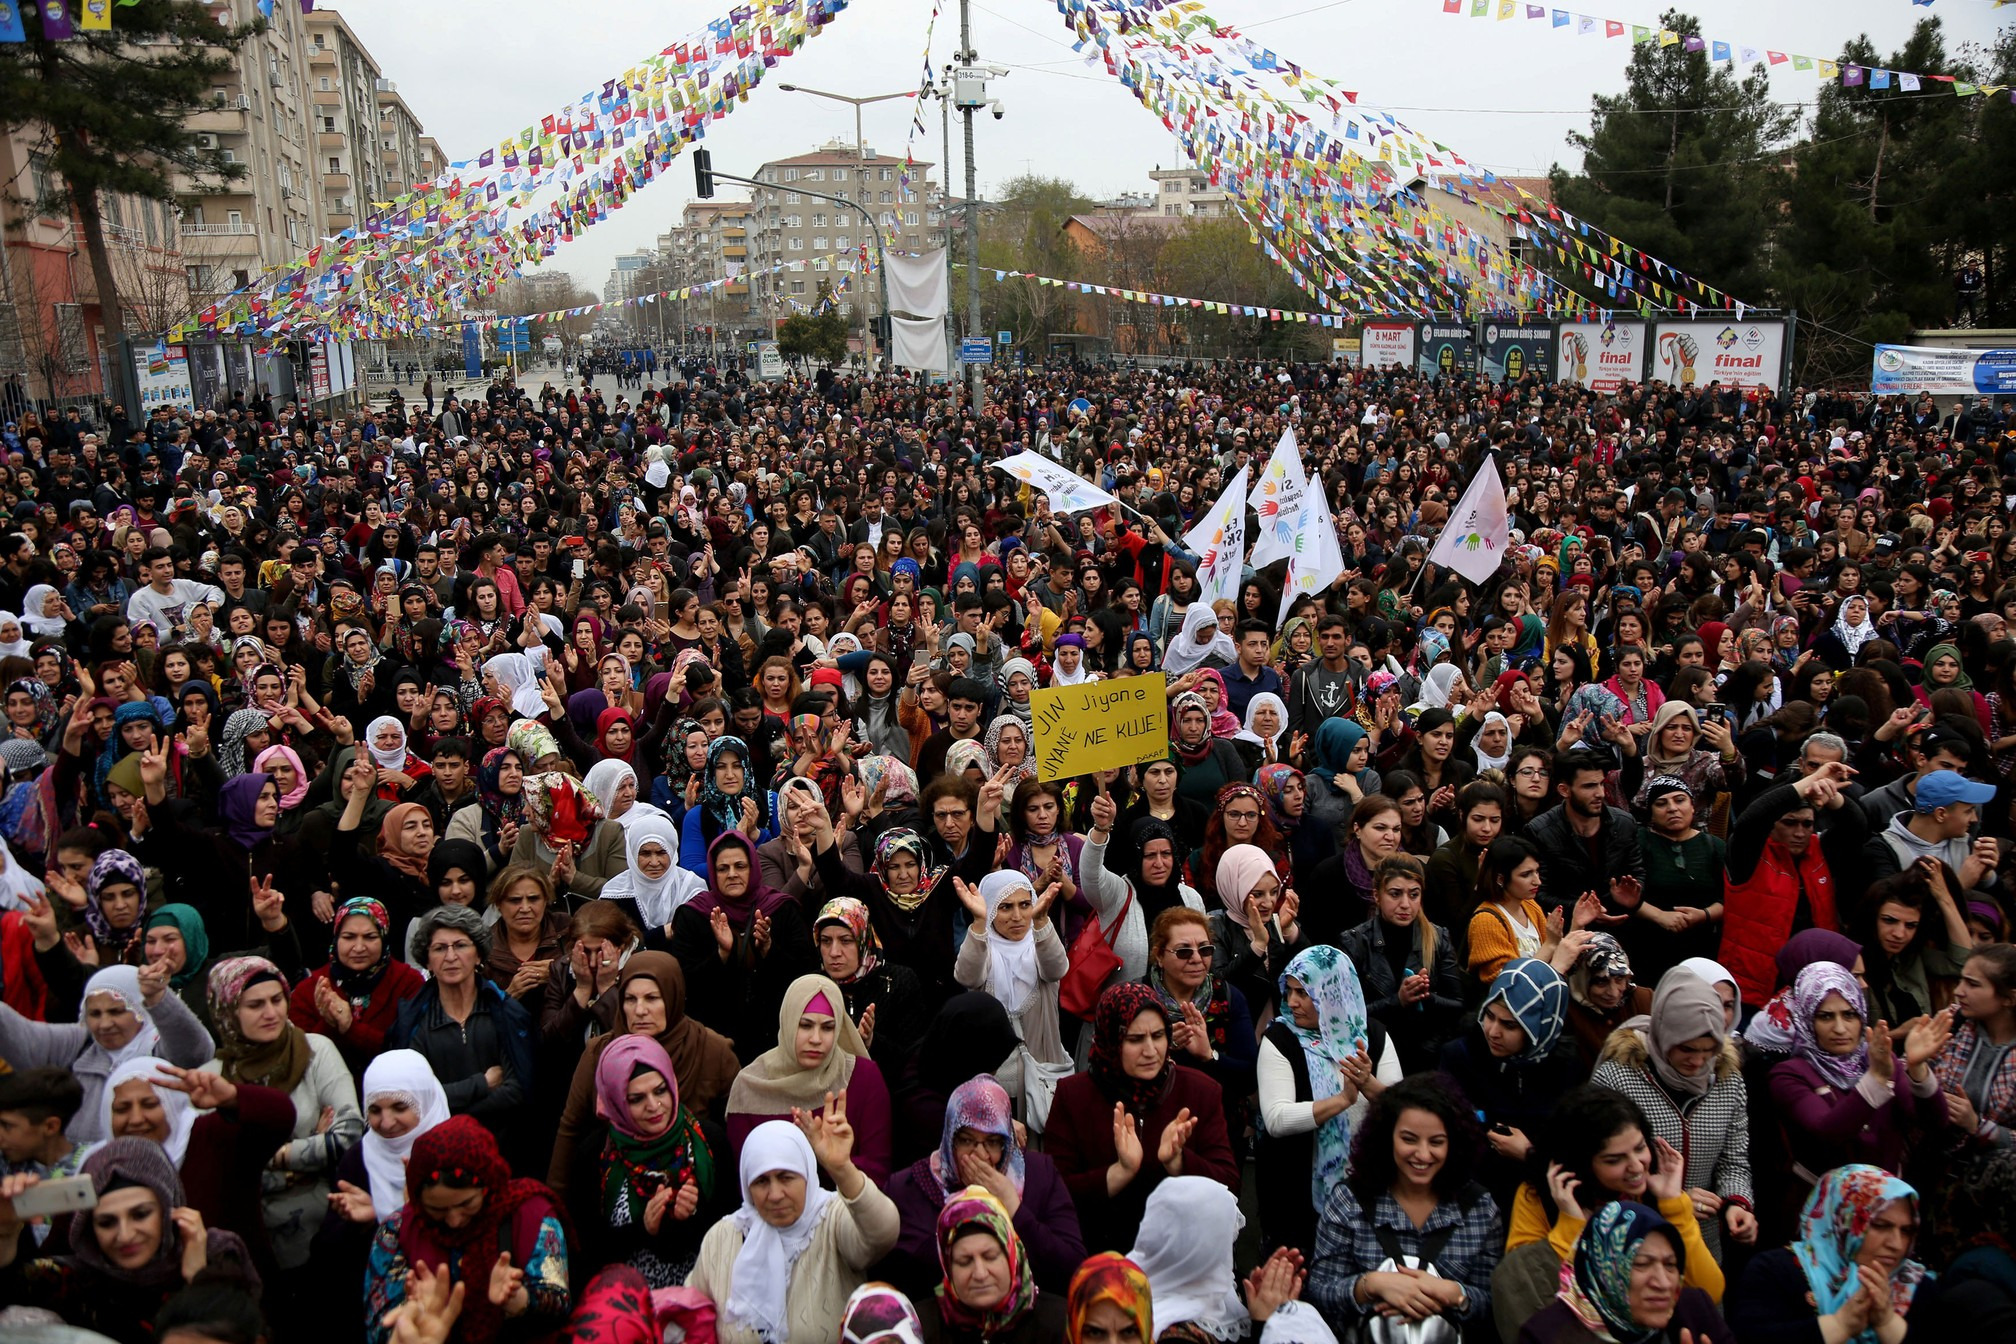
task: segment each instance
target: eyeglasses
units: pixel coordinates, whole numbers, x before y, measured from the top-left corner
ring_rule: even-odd
[[[472,942],[464,940],[450,943],[431,944],[428,949],[429,954],[435,956],[463,955],[474,951],[475,946]]]
[[[1184,962],[1199,960],[1208,963],[1215,959],[1215,947],[1210,945],[1180,945],[1170,947],[1166,950],[1178,960]]]
[[[1547,773],[1546,767],[1529,767],[1520,769],[1514,772],[1515,777],[1526,778],[1544,777]]]
[[[1248,810],[1228,811],[1224,814],[1227,821],[1256,821],[1260,818],[1258,811]]]

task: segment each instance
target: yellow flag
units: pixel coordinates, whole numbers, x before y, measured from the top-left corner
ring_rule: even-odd
[[[111,0],[83,0],[80,27],[88,31],[110,31],[112,27],[111,14]]]

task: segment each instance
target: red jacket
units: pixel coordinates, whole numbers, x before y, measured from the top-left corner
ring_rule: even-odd
[[[1802,857],[1795,859],[1775,838],[1767,841],[1751,877],[1740,883],[1726,879],[1723,933],[1719,959],[1735,978],[1746,1002],[1762,1004],[1777,988],[1776,952],[1792,934],[1802,876],[1813,927],[1838,931],[1833,884],[1820,839],[1816,836]]]
[[[295,986],[290,995],[289,1017],[292,1024],[304,1031],[330,1036],[360,1085],[366,1065],[385,1048],[385,1037],[403,1003],[417,995],[425,985],[425,978],[412,967],[396,959],[389,964],[365,1007],[354,1011],[350,1031],[341,1035],[334,1033],[315,1006],[316,983],[328,979],[329,969],[325,964]]]
[[[0,915],[0,1000],[31,1021],[45,1021],[47,1016],[47,987],[36,960],[32,934],[21,911],[9,911]]]

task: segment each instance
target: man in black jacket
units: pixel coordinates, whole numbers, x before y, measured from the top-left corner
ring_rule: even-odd
[[[1553,763],[1553,787],[1562,804],[1532,820],[1523,834],[1538,849],[1542,868],[1540,902],[1546,911],[1572,906],[1586,891],[1598,894],[1611,914],[1627,912],[1637,904],[1637,892],[1645,871],[1636,831],[1638,826],[1629,812],[1605,805],[1604,792],[1608,762],[1604,757],[1585,751],[1558,752]]]

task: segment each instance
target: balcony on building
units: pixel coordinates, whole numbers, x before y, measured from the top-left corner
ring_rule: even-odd
[[[346,172],[326,172],[321,175],[322,186],[325,192],[346,192],[350,189],[351,181],[351,175]]]

